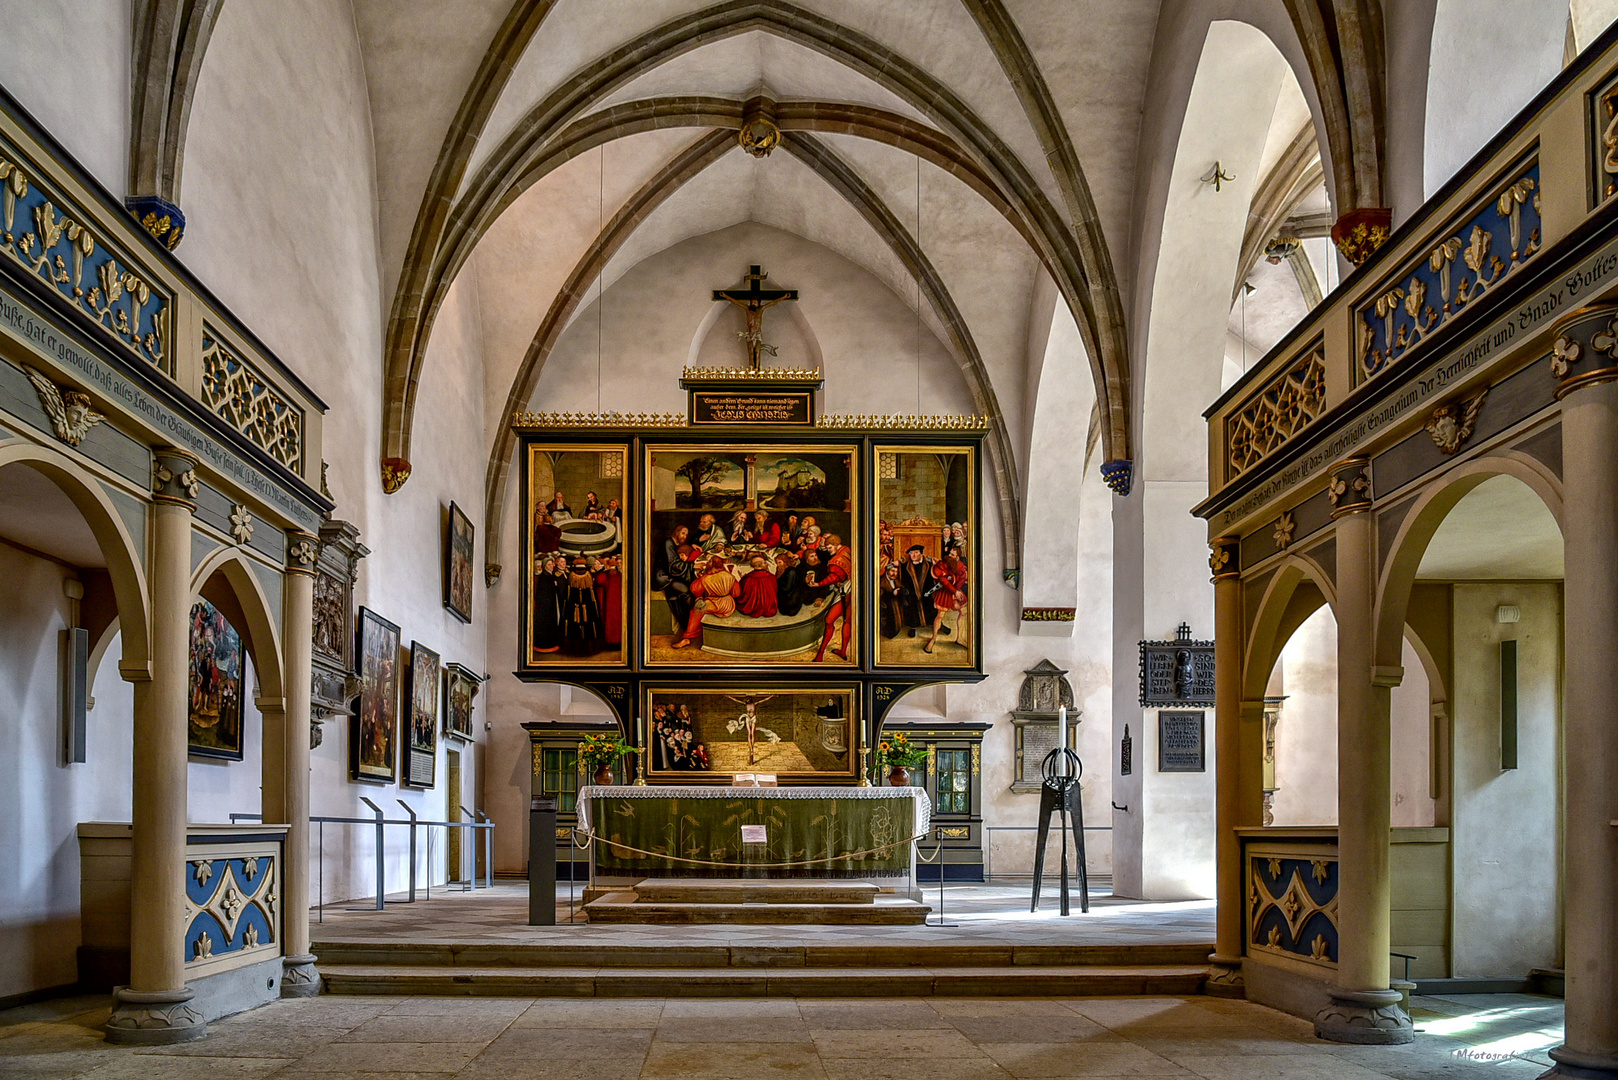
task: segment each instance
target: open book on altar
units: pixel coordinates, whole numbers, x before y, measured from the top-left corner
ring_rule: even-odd
[[[732,786],[756,786],[777,787],[777,774],[771,773],[734,773],[732,780]]]

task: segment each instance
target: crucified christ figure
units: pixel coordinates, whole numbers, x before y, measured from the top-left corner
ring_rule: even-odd
[[[750,369],[760,370],[762,355],[776,356],[776,347],[763,341],[762,330],[763,310],[785,301],[795,301],[799,298],[797,290],[761,288],[768,275],[757,265],[753,265],[744,279],[749,288],[720,290],[713,291],[713,299],[727,301],[741,308],[745,315],[746,329],[738,332],[738,337],[748,349]]]
[[[726,695],[728,699],[743,706],[744,712],[742,719],[745,725],[750,765],[756,763],[756,753],[757,706],[772,699],[775,695],[752,695],[741,697]]]

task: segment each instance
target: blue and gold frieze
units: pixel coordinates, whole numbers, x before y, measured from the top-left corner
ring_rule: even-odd
[[[92,226],[82,210],[60,194],[15,149],[0,140],[0,252],[66,297],[83,316],[105,328],[125,349],[144,362],[172,376],[173,369],[170,341],[171,297],[100,230]]]
[[[1470,303],[1491,290],[1528,261],[1542,248],[1538,158],[1519,168],[1488,200],[1441,232],[1435,244],[1388,280],[1356,311],[1356,384],[1371,380],[1460,313]]]
[[[191,848],[185,866],[187,911],[183,950],[188,969],[232,967],[279,954],[277,848],[259,852],[226,849],[203,851]]]
[[[1280,954],[1320,964],[1336,966],[1339,955],[1337,915],[1340,870],[1336,853],[1268,852],[1247,848],[1247,952]]]

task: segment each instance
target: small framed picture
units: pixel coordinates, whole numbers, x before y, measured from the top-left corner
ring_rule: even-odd
[[[439,654],[414,640],[411,644],[409,673],[405,696],[408,706],[408,721],[407,762],[402,781],[407,787],[432,788],[435,782],[436,753],[438,742],[441,663]]]
[[[473,703],[481,684],[479,677],[470,670],[455,662],[444,666],[443,730],[446,737],[469,742],[474,739],[472,721]]]
[[[357,781],[388,784],[397,779],[395,747],[400,696],[400,677],[399,673],[400,631],[398,626],[362,606],[359,610],[357,645],[359,664],[360,693],[355,705],[350,738],[351,778]]]
[[[470,623],[473,617],[474,527],[470,518],[452,501],[449,508],[447,535],[445,548],[444,585],[444,606],[459,620]]]
[[[211,603],[200,599],[192,608],[189,635],[188,751],[190,755],[238,760],[243,759],[243,695],[244,663],[243,645],[239,633]]]

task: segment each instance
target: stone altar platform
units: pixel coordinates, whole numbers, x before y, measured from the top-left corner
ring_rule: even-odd
[[[893,896],[882,896],[877,885],[861,881],[774,880],[747,879],[646,879],[627,889],[609,892],[584,905],[585,916],[593,923],[827,925],[902,926],[923,924],[932,909],[926,904]]]

